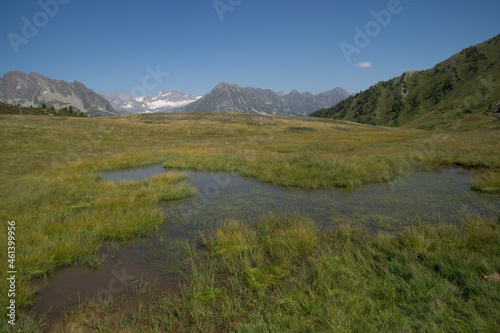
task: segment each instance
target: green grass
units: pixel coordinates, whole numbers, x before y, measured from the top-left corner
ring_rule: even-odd
[[[474,190],[487,193],[496,194],[500,193],[500,172],[489,171],[487,172],[479,173],[472,178],[471,182],[471,186]]]
[[[429,170],[441,167],[460,166],[481,171],[472,180],[473,189],[489,193],[498,193],[500,186],[498,180],[500,161],[498,146],[500,132],[493,130],[478,130],[461,133],[442,133],[408,129],[375,127],[339,121],[294,117],[244,115],[182,114],[162,114],[103,118],[58,117],[0,115],[0,153],[2,157],[0,165],[0,216],[3,221],[16,220],[18,287],[15,300],[21,312],[34,302],[34,293],[43,285],[38,278],[48,277],[55,268],[76,264],[97,267],[102,258],[96,257],[102,246],[143,236],[155,231],[163,222],[165,217],[158,205],[160,201],[181,199],[195,194],[194,190],[182,182],[183,175],[176,172],[142,182],[108,183],[99,178],[102,172],[162,163],[172,169],[216,171],[232,171],[274,184],[307,188],[351,187],[388,180],[415,170]],[[275,284],[294,261],[261,271],[248,269],[244,274],[257,291],[262,285]],[[6,255],[1,256],[0,288],[6,291]],[[220,285],[204,293],[201,298],[219,297]],[[6,248],[6,237],[1,237],[0,247]],[[3,310],[7,301],[4,296],[0,301]],[[279,249],[283,244],[273,244]]]
[[[331,234],[320,234],[313,222],[291,218],[277,219],[272,216],[252,227],[237,221],[229,221],[222,227],[203,236],[204,250],[189,249],[190,255],[186,262],[186,280],[180,296],[157,296],[153,301],[145,303],[139,312],[123,312],[116,306],[102,306],[97,310],[93,308],[82,308],[80,316],[63,324],[61,330],[68,327],[106,332],[123,331],[243,332],[426,332],[430,331],[491,332],[500,330],[500,283],[486,277],[500,271],[500,226],[469,218],[462,227],[446,224],[427,225],[418,224],[397,235],[383,234],[369,235],[361,229],[350,225],[343,225]]]

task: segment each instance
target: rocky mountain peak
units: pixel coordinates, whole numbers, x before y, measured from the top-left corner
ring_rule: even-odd
[[[284,114],[307,115],[319,109],[324,108],[324,105],[334,105],[350,95],[344,90],[333,90],[318,95],[314,95],[309,92],[301,93],[296,90],[292,91],[288,95],[280,94],[268,89],[254,88],[247,87],[243,88],[235,84],[229,84],[224,82],[219,84],[209,93],[202,98],[186,107],[186,112],[227,112],[248,113],[271,114]]]
[[[19,104],[25,107],[32,105],[35,106],[40,106],[44,103],[49,107],[53,106],[57,109],[72,106],[75,111],[83,112],[91,116],[95,116],[116,115],[117,113],[109,103],[104,98],[93,91],[80,82],[69,83],[61,80],[55,80],[37,73],[33,73],[28,74],[17,71],[13,71],[4,74],[0,82],[0,101],[10,104]]]

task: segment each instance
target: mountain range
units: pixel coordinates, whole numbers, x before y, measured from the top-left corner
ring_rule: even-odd
[[[57,109],[72,106],[73,110],[91,116],[106,116],[124,114],[154,112],[224,112],[313,116],[347,120],[367,124],[385,126],[401,126],[425,129],[463,129],[483,127],[500,127],[500,35],[478,45],[469,47],[427,70],[405,72],[400,76],[387,81],[380,82],[364,91],[352,96],[340,87],[315,95],[308,92],[300,93],[295,90],[286,94],[258,88],[242,87],[224,82],[217,85],[211,92],[199,96],[189,95],[173,90],[165,91],[147,96],[135,98],[129,93],[98,94],[80,82],[71,83],[52,79],[36,73],[9,72],[0,77],[0,102],[24,107],[45,105]]]
[[[187,105],[197,100],[203,96],[196,96],[187,94],[174,90],[169,90],[142,97],[134,98],[132,94],[128,92],[124,92],[112,94],[110,95],[102,92],[98,93],[105,98],[119,113],[124,114],[149,113],[168,112],[166,113],[177,112],[182,112]]]
[[[9,104],[25,107],[33,106],[38,107],[45,103],[48,108],[54,106],[55,109],[72,106],[73,110],[77,112],[83,112],[90,116],[103,116],[118,115],[116,111],[107,100],[87,87],[82,83],[77,81],[70,83],[65,81],[55,80],[39,74],[35,73],[26,74],[18,71],[10,71],[0,78],[0,101]]]
[[[319,109],[332,106],[351,95],[348,92],[340,88],[336,88],[332,90],[315,95],[309,92],[301,93],[295,90],[286,95],[274,92],[275,91],[256,88],[243,88],[235,84],[224,83],[220,83],[209,93],[186,107],[184,111],[189,112],[225,112],[246,113],[269,114],[280,114],[301,115],[306,116]]]
[[[0,79],[0,102],[25,107],[33,106],[38,108],[44,104],[48,107],[58,109],[72,107],[74,111],[84,113],[89,116],[107,116],[123,114],[166,112],[221,112],[277,114],[308,115],[319,109],[330,107],[349,96],[348,92],[339,88],[315,95],[308,92],[300,93],[295,90],[286,95],[282,93],[256,88],[243,88],[235,84],[221,83],[207,94],[196,96],[187,94],[174,90],[164,91],[150,95],[136,98],[129,92],[124,92],[112,94],[97,93],[90,89],[80,82],[69,83],[65,81],[55,80],[36,73],[27,74],[16,71],[5,73]]]
[[[493,38],[482,43],[465,49],[430,69],[421,71],[410,71],[388,81],[380,82],[366,90],[347,99],[332,107],[316,111],[310,116],[349,120],[366,124],[386,126],[402,126],[425,129],[463,129],[483,127],[500,127],[500,35]]]

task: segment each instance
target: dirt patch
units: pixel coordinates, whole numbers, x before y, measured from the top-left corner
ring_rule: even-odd
[[[482,277],[486,280],[491,281],[500,282],[500,274],[498,273],[494,273],[490,275],[483,275]]]

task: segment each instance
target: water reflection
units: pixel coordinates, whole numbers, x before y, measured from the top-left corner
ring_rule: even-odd
[[[49,319],[55,319],[65,309],[83,300],[95,300],[114,287],[113,297],[119,295],[125,288],[119,289],[117,273],[132,278],[127,283],[140,278],[147,282],[153,282],[158,290],[176,292],[179,264],[182,260],[186,242],[199,242],[199,233],[229,219],[236,219],[249,223],[255,223],[268,214],[279,215],[296,215],[313,219],[325,228],[333,227],[343,221],[349,220],[361,223],[371,230],[396,230],[419,219],[430,222],[441,221],[457,221],[468,215],[479,215],[488,220],[497,221],[500,210],[500,196],[479,194],[470,190],[467,182],[472,173],[456,169],[451,169],[436,173],[416,173],[385,183],[368,185],[350,190],[337,189],[308,191],[294,188],[286,188],[263,183],[236,175],[219,173],[215,174],[188,172],[189,182],[198,188],[199,193],[194,198],[163,204],[166,215],[166,221],[159,234],[141,241],[139,245],[122,247],[117,259],[109,259],[98,271],[84,267],[68,268],[55,272],[48,288],[38,294],[37,313],[43,313],[53,306]],[[112,181],[145,179],[165,171],[162,165],[104,174],[103,179]]]
[[[165,168],[161,165],[157,165],[153,166],[148,167],[131,169],[106,173],[102,175],[103,179],[107,181],[114,181],[114,182],[122,180],[132,180],[134,181],[139,180],[143,180],[165,172]]]
[[[353,189],[318,190],[310,191],[293,188],[286,188],[263,183],[236,175],[196,173],[189,173],[189,179],[198,189],[200,193],[194,198],[165,205],[169,218],[165,228],[169,228],[170,223],[193,225],[200,227],[210,226],[228,219],[238,219],[249,222],[256,221],[264,214],[271,212],[279,215],[293,213],[300,216],[308,217],[324,225],[333,225],[346,220],[361,222],[368,228],[394,230],[420,219],[429,220],[454,221],[466,215],[480,215],[486,218],[495,218],[500,210],[500,197],[481,194],[470,190],[467,180],[472,174],[455,168],[437,173],[417,173],[385,183],[368,185]],[[209,189],[206,184],[214,184]]]

